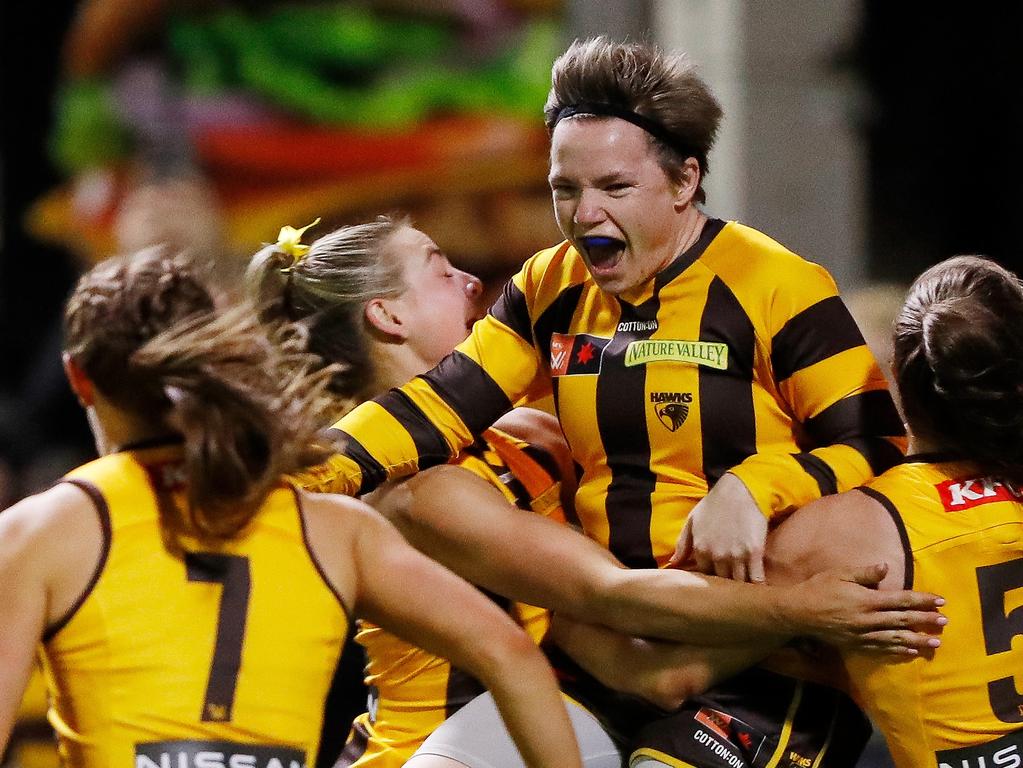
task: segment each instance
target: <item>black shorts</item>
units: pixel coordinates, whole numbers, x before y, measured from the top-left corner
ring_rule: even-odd
[[[629,748],[630,762],[645,756],[679,768],[853,768],[872,733],[869,721],[846,694],[829,687],[796,679],[753,667],[687,702],[678,711],[647,723],[637,731]]]

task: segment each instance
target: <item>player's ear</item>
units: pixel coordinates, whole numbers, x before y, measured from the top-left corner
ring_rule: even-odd
[[[694,201],[700,183],[701,177],[701,170],[697,158],[689,157],[683,162],[681,180],[677,188],[674,205],[676,210],[680,211]]]
[[[63,367],[70,386],[82,407],[88,408],[95,403],[93,384],[86,374],[66,351],[62,356]]]
[[[380,298],[375,298],[367,302],[364,313],[367,321],[372,328],[389,337],[405,340],[409,334],[407,326],[402,319],[399,306],[395,300]]]

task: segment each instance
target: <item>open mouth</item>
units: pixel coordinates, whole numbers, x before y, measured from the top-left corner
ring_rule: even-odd
[[[595,271],[602,272],[610,270],[617,266],[624,252],[626,246],[625,242],[617,238],[604,236],[587,236],[578,239],[590,264]]]

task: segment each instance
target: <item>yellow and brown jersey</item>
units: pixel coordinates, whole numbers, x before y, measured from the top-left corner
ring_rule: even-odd
[[[340,597],[326,581],[307,544],[297,496],[292,487],[282,486],[272,492],[243,535],[213,552],[187,543],[183,557],[171,555],[163,545],[156,489],[180,488],[181,465],[173,461],[141,462],[142,453],[126,452],[107,456],[71,472],[63,481],[75,484],[92,498],[103,527],[105,543],[101,564],[83,597],[65,619],[47,632],[40,650],[51,698],[50,716],[67,765],[88,767],[199,764],[201,754],[208,764],[295,767],[315,764],[325,700],[348,627],[348,616]]]
[[[630,567],[652,567],[668,559],[687,513],[727,470],[741,477],[766,515],[788,511],[821,495],[851,488],[900,459],[903,429],[881,373],[825,270],[796,256],[762,234],[737,223],[708,220],[697,243],[643,287],[616,297],[597,288],[578,253],[566,243],[535,255],[509,283],[488,316],[474,327],[472,335],[434,370],[352,412],[337,425],[347,435],[345,453],[307,482],[354,492],[376,486],[381,480],[445,461],[516,402],[552,397],[575,460],[583,469],[575,509],[586,531]]]
[[[901,768],[921,766],[1009,766],[1023,763],[1023,500],[1015,490],[993,479],[979,476],[971,465],[921,456],[886,472],[861,489],[889,510],[902,536],[905,553],[905,587],[940,594],[947,599],[943,609],[949,620],[933,658],[885,665],[875,657],[849,655],[847,663],[855,694],[887,737],[894,761]]]
[[[444,659],[429,653],[368,622],[360,621],[356,640],[365,647],[367,655],[366,683],[370,690],[369,711],[356,719],[337,768],[397,768],[405,763],[430,733],[465,704],[485,690],[479,682]],[[464,451],[452,463],[476,474],[500,489],[507,500],[519,507],[563,522],[557,469],[548,454],[495,429],[488,429],[482,438]],[[548,627],[547,611],[491,595],[493,599],[506,608],[538,643]]]

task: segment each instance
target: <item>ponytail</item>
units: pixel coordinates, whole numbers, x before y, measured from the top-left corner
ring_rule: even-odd
[[[336,397],[349,400],[362,400],[372,393],[375,372],[364,315],[365,304],[373,298],[400,296],[406,289],[402,262],[388,257],[385,252],[388,239],[401,228],[409,225],[408,217],[382,216],[371,222],[341,227],[316,239],[302,256],[296,257],[275,244],[266,246],[253,256],[246,271],[246,293],[258,307],[261,320],[271,326],[296,322],[308,329],[308,350],[319,355],[325,364],[337,365],[329,387]]]
[[[188,500],[183,510],[171,507],[163,524],[171,539],[193,535],[211,544],[235,537],[247,524],[280,476],[324,460],[330,453],[319,432],[333,405],[325,390],[333,369],[320,367],[315,356],[299,351],[303,337],[292,329],[283,329],[276,340],[267,337],[250,307],[239,307],[218,317],[200,317],[155,337],[131,356],[130,366],[159,382],[167,404],[166,423],[183,437]]]
[[[188,499],[183,508],[158,490],[164,538],[173,552],[180,550],[181,539],[192,536],[212,545],[235,537],[246,525],[281,475],[323,460],[329,453],[318,433],[334,403],[324,392],[333,368],[313,372],[320,360],[304,351],[305,330],[281,324],[270,339],[249,306],[218,313],[212,296],[187,261],[153,249],[131,257],[106,260],[81,278],[65,310],[65,349],[107,401],[155,429],[178,434],[183,438]]]

